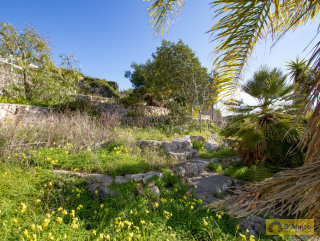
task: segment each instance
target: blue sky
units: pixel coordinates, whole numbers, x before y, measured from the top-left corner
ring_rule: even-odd
[[[146,10],[148,3],[141,0],[56,0],[52,1],[38,0],[12,0],[2,2],[0,20],[13,24],[20,29],[28,23],[34,26],[42,36],[48,36],[53,50],[54,58],[58,59],[59,54],[74,54],[80,62],[81,71],[87,75],[118,82],[122,90],[132,87],[130,83],[124,76],[124,71],[130,69],[131,62],[135,61],[139,63],[145,62],[160,43],[163,38],[172,41],[177,41],[181,39],[191,47],[196,53],[203,65],[210,69],[213,58],[210,54],[216,44],[210,42],[210,36],[206,32],[214,22],[212,11],[209,7],[210,0],[186,0],[183,12],[176,22],[164,36],[155,37],[154,31],[149,23],[149,19]],[[303,51],[314,36],[319,23],[318,21],[302,28],[294,33],[290,33],[270,50],[270,41],[265,41],[258,44],[245,73],[244,79],[250,78],[255,70],[264,64],[274,67],[279,67],[285,70],[285,62],[293,59],[298,56],[305,57],[311,49]]]

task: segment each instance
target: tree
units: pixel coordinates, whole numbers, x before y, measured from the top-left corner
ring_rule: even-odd
[[[145,79],[146,65],[148,64],[138,64],[134,62],[131,65],[131,69],[132,67],[133,71],[129,71],[129,70],[125,72],[125,77],[129,79],[132,84],[134,89],[145,87]]]
[[[32,81],[30,72],[36,68],[45,69],[52,65],[50,50],[48,46],[48,42],[41,37],[36,31],[36,30],[27,25],[19,35],[15,27],[5,22],[0,22],[0,52],[3,57],[13,57],[22,71],[25,96],[26,99],[30,100],[32,95]]]
[[[186,104],[192,108],[195,106],[195,93],[194,84],[201,84],[209,79],[210,77],[206,68],[202,67],[200,62],[190,47],[181,40],[175,43],[169,41],[163,40],[161,46],[157,48],[156,52],[152,54],[152,67],[147,72],[148,77],[146,80],[146,85],[154,94],[157,98],[169,100],[174,99],[182,104]]]
[[[275,68],[270,71],[267,67],[263,67],[257,72],[255,72],[254,77],[242,86],[243,91],[255,99],[257,103],[256,105],[246,105],[241,102],[233,102],[229,104],[232,112],[236,113],[232,120],[230,126],[223,132],[228,136],[238,137],[238,151],[243,158],[244,164],[251,164],[258,160],[261,162],[270,162],[289,161],[296,164],[301,162],[303,156],[297,147],[301,133],[301,126],[294,126],[294,117],[299,108],[299,101],[295,101],[293,105],[293,100],[298,100],[300,94],[294,94],[295,89],[295,85],[286,84],[286,77],[280,70]]]
[[[194,108],[197,107],[199,111],[199,126],[201,130],[201,115],[208,103],[213,97],[214,89],[212,84],[214,75],[210,76],[206,68],[202,67],[200,62],[190,47],[181,40],[175,43],[169,41],[163,40],[161,44],[152,55],[152,59],[143,64],[132,63],[133,71],[126,71],[125,77],[129,78],[133,85],[134,89],[132,94],[142,99],[153,98],[159,101],[165,101],[179,103],[180,106],[191,108],[189,112],[190,114]]]

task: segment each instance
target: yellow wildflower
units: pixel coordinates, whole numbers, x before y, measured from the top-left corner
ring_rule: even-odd
[[[63,219],[61,217],[57,217],[56,220],[58,223],[62,223]]]
[[[74,229],[76,229],[80,226],[78,224],[74,223],[70,226]]]
[[[208,222],[204,219],[203,218],[203,222],[205,226],[208,226]]]
[[[159,203],[157,202],[155,202],[153,206],[156,210],[159,206]]]
[[[47,227],[50,222],[50,219],[46,219],[48,218],[44,219],[43,226],[46,227]]]
[[[83,205],[80,204],[77,208],[77,210],[79,210],[83,208]]]
[[[251,235],[250,234],[250,238],[249,241],[255,241],[255,236]]]
[[[243,240],[246,240],[246,236],[243,234],[239,233],[239,234]]]

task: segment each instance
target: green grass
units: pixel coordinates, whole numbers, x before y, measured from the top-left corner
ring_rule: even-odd
[[[89,148],[84,148],[81,150],[73,150],[71,144],[63,148],[62,147],[48,148],[40,148],[42,149],[32,151],[30,157],[25,160],[26,164],[37,166],[43,168],[72,170],[88,172],[92,172],[107,173],[114,176],[121,175],[146,172],[152,169],[159,169],[167,166],[167,161],[163,156],[161,162],[151,162],[149,159],[147,154],[142,154],[138,149],[132,150],[128,149],[121,144],[113,143],[105,147],[92,150]]]
[[[156,180],[156,184],[161,188],[161,199],[157,200],[148,195],[148,191],[145,187],[145,196],[135,194],[137,183],[132,183],[112,186],[113,190],[118,193],[117,197],[108,197],[100,201],[94,194],[88,193],[81,178],[73,177],[56,176],[48,171],[37,168],[22,169],[18,167],[0,165],[0,240],[35,240],[35,236],[39,240],[98,240],[123,240],[208,240],[212,239],[227,240],[239,240],[235,219],[221,213],[221,218],[210,210],[204,209],[201,201],[196,199],[192,196],[188,197],[183,195],[187,188],[178,181],[173,181],[178,179],[172,177],[172,173],[167,171],[163,180]]]
[[[214,162],[216,163],[211,163],[210,162],[209,167],[212,171],[234,178],[252,182],[256,182],[261,181],[266,178],[272,177],[277,171],[280,171],[276,168],[271,166],[261,165],[256,165],[256,164],[248,166],[245,166],[240,163],[235,163],[226,168],[223,168],[222,164],[218,162]]]
[[[209,151],[205,150],[200,150],[199,154],[201,158],[209,159],[214,158],[223,158],[230,157],[238,155],[237,154],[236,150],[233,149],[229,147],[225,147],[227,148],[220,148],[216,150]]]
[[[52,105],[57,103],[44,102],[41,102],[33,100],[29,100],[23,99],[19,97],[13,98],[0,96],[0,103],[18,104],[23,105],[41,106],[46,107]]]
[[[151,128],[153,127],[148,128],[130,127],[120,127],[115,131],[117,132],[123,137],[128,138],[134,140],[146,139],[147,140],[159,140],[161,141],[172,140],[175,135],[176,134],[170,133],[169,133],[159,128]]]

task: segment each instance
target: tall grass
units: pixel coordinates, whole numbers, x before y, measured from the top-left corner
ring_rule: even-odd
[[[2,159],[9,156],[25,155],[32,149],[36,149],[40,147],[47,147],[49,148],[55,145],[59,145],[63,146],[70,142],[76,148],[87,146],[91,144],[103,141],[109,141],[113,139],[113,134],[112,130],[119,125],[119,120],[113,116],[92,117],[84,113],[75,112],[75,113],[64,114],[54,113],[41,118],[34,116],[20,116],[14,120],[3,121],[0,125],[0,158]]]

